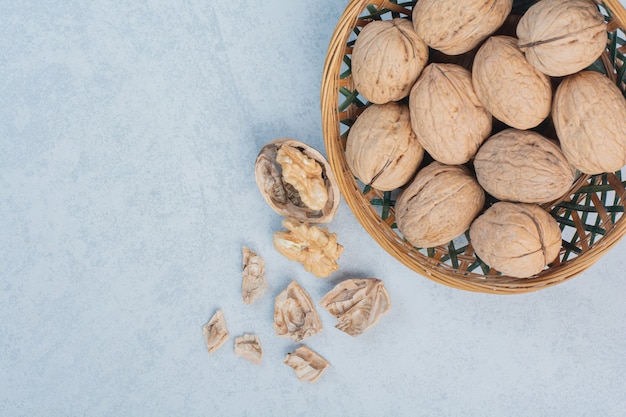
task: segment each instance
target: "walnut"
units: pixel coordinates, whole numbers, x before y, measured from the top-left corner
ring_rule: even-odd
[[[561,246],[561,238],[559,225],[553,217],[541,208],[534,204],[503,202],[497,202],[474,221],[470,229],[470,240],[477,256],[488,265],[508,276],[519,278],[530,277],[540,272],[558,256]]]
[[[417,140],[411,126],[408,105],[393,102],[380,105],[371,105],[359,116],[349,131],[346,147],[346,160],[351,171],[358,179],[378,190],[389,191],[400,187],[408,182],[415,174],[424,155],[424,150]]]
[[[244,335],[235,339],[235,344],[234,351],[236,355],[243,358],[252,363],[256,365],[260,364],[262,357],[262,348],[258,336],[250,334],[244,334]]]
[[[320,153],[304,143],[291,139],[283,138],[271,142],[262,147],[257,157],[255,168],[256,182],[263,197],[273,210],[282,216],[287,217],[293,217],[299,220],[314,223],[326,223],[332,220],[338,207],[340,199],[339,189],[334,175],[328,163]]]
[[[416,247],[424,248],[438,246],[446,243],[460,235],[467,229],[483,207],[485,199],[484,192],[466,167],[453,165],[444,165],[437,162],[433,162],[418,172],[415,178],[401,194],[397,200],[395,207],[396,221],[398,229],[407,240]]]
[[[426,45],[415,33],[410,21],[400,18],[384,21],[380,20],[371,22],[363,28],[355,42],[351,60],[352,76],[355,87],[361,95],[373,103],[382,104],[392,101],[397,101],[409,95],[410,89],[428,60],[428,49]]]
[[[298,380],[312,383],[318,380],[327,367],[330,366],[328,361],[305,345],[301,345],[292,353],[288,353],[285,358],[284,363],[293,368]]]
[[[513,0],[471,0],[467,1],[445,0],[421,0],[414,6],[412,14],[413,23],[416,33],[429,46],[448,55],[458,55],[469,51],[494,32],[502,25],[511,11]]]
[[[390,310],[391,302],[388,294],[381,280],[374,278],[348,279],[338,284],[322,298],[319,304],[338,319],[337,328],[352,336],[358,336],[378,322],[382,316]]]
[[[437,161],[452,165],[466,163],[474,156],[482,142],[490,135],[492,127],[492,117],[478,99],[472,86],[471,73],[462,67],[454,64],[444,64],[432,63],[425,68],[410,93],[410,119],[413,130],[424,149]]]
[[[275,247],[279,252],[290,260],[294,260],[302,264],[306,271],[313,273],[316,277],[327,277],[339,268],[337,261],[343,251],[343,246],[337,243],[337,237],[335,233],[330,233],[327,227],[319,227],[300,222],[293,218],[287,218],[282,221],[282,224],[288,231],[279,231],[274,234],[273,242]]]
[[[244,246],[242,251],[243,253],[243,269],[242,274],[243,278],[242,285],[242,296],[244,304],[251,304],[262,296],[267,287],[267,281],[264,275],[264,260],[257,254]]]
[[[604,75],[591,71],[584,71],[566,77],[557,89],[554,100],[552,114],[556,130],[564,155],[575,168],[587,174],[597,174],[620,170],[626,163],[626,100],[619,89]]]
[[[310,297],[298,283],[294,280],[288,286],[288,287],[276,296],[275,301],[274,321],[273,326],[277,335],[283,337],[291,337],[293,341],[298,342],[314,335],[322,331],[322,324],[314,304]]]
[[[492,115],[501,121],[512,127],[523,130],[532,128],[540,124],[550,114],[552,91],[549,77],[535,69],[527,60],[517,46],[517,39],[506,36],[492,36],[481,46],[476,55],[473,66],[472,73],[473,86],[478,97]]]
[[[519,39],[519,47],[524,52],[527,59],[536,69],[548,75],[557,77],[575,73],[591,65],[603,52],[607,43],[607,36],[606,25],[603,18],[596,5],[591,0],[544,0],[537,3],[528,9],[519,22],[516,32]]]
[[[557,144],[539,134],[532,131],[522,131],[514,129],[506,129],[489,138],[478,151],[474,160],[474,166],[478,182],[488,193],[501,200],[531,203],[546,203],[554,200],[566,193],[572,185],[575,171],[563,154]]]
[[[212,353],[221,347],[226,342],[229,337],[229,333],[226,324],[222,310],[217,310],[208,323],[203,326],[203,334],[207,348],[209,353]]]

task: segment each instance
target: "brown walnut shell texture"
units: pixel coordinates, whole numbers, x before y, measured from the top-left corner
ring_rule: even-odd
[[[580,171],[591,175],[620,170],[626,163],[626,100],[617,86],[612,83],[605,75],[592,71],[583,71],[566,77],[557,89],[554,99],[552,116],[563,153],[571,164]]]
[[[297,140],[288,138],[281,138],[273,141],[263,146],[258,154],[255,165],[255,178],[260,191],[263,197],[273,210],[284,217],[292,217],[302,222],[315,223],[328,223],[332,221],[338,208],[340,200],[340,193],[338,184],[329,164],[320,152],[309,146]],[[314,210],[304,204],[297,190],[283,179],[281,166],[276,160],[278,151],[282,145],[291,146],[299,150],[306,156],[315,160],[322,168],[322,178],[328,192],[328,197],[323,209],[319,210]]]
[[[417,34],[427,45],[448,55],[458,55],[469,51],[474,48],[502,25],[511,11],[513,0],[471,0],[467,1],[445,0],[419,0],[413,9],[412,18],[414,27]]]
[[[472,81],[477,96],[490,113],[499,120],[512,127],[522,130],[533,128],[540,124],[549,114],[551,109],[552,91],[549,77],[535,69],[527,60],[517,46],[517,41],[514,37],[502,36],[492,36],[481,46],[476,55],[472,70]]]
[[[485,197],[483,190],[466,167],[454,165],[445,165],[438,162],[434,162],[419,171],[415,178],[399,197],[395,206],[396,222],[398,229],[407,240],[415,246],[421,248],[435,247],[447,243],[467,230],[474,219],[483,208]]]
[[[595,3],[589,0],[543,0],[530,7],[520,20],[516,32],[519,39],[519,46],[530,63],[541,72],[554,77],[563,76],[575,73],[591,65],[602,53],[606,47],[607,41],[606,24]]]
[[[372,103],[381,104],[402,99],[408,95],[412,86],[428,61],[428,47],[415,33],[411,23],[408,19],[396,18],[391,20],[372,21],[363,28],[354,44],[351,63],[353,84],[362,96]]]
[[[558,223],[550,214],[537,205],[533,204],[504,202],[497,202],[487,210],[472,223],[470,230],[470,240],[477,256],[489,266],[509,276],[519,278],[527,278],[539,273],[558,256],[561,246],[561,235]]]
[[[537,133],[532,131],[522,131],[514,129],[507,129],[490,137],[479,150],[474,160],[474,166],[479,184],[490,194],[500,200],[504,200],[531,203],[546,203],[554,200],[566,193],[573,184],[575,171],[563,154],[557,144]]]
[[[392,102],[380,105],[371,105],[359,116],[349,131],[346,147],[346,160],[351,171],[360,181],[376,189],[384,191],[391,191],[406,184],[415,174],[424,155],[424,151],[412,130],[408,105]]]
[[[445,164],[453,165],[466,163],[473,157],[484,140],[490,135],[492,127],[492,116],[480,102],[472,86],[471,73],[460,65],[432,63],[426,67],[411,91],[409,100],[411,125],[419,142],[434,159]]]

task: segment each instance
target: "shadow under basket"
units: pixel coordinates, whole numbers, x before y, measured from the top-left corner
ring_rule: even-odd
[[[343,197],[360,223],[381,247],[398,260],[416,272],[434,281],[451,287],[470,291],[498,294],[526,293],[556,285],[575,276],[588,268],[620,240],[626,232],[626,219],[623,214],[626,204],[626,182],[622,178],[625,170],[591,176],[579,174],[568,194],[559,200],[543,206],[559,223],[562,234],[562,245],[558,258],[539,274],[528,278],[515,278],[503,275],[486,265],[474,254],[468,232],[445,245],[432,248],[416,248],[406,241],[395,226],[394,205],[398,192],[381,192],[357,181],[348,167],[345,155],[345,145],[350,127],[359,115],[369,104],[354,88],[350,68],[352,48],[361,29],[371,21],[410,16],[414,2],[403,3],[386,0],[352,0],[347,6],[336,27],[331,39],[324,68],[321,91],[322,126],[327,156]],[[617,0],[608,0],[603,2],[596,2],[607,23],[608,34],[606,51],[589,69],[605,73],[624,93],[626,76],[626,40],[625,32],[626,12]],[[534,2],[530,1],[514,1],[513,14],[521,14]],[[466,56],[460,56],[458,64],[472,63]]]

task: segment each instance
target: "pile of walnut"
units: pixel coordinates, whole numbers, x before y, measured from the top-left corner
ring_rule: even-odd
[[[397,230],[414,246],[424,248],[442,245],[468,231],[475,254],[492,268],[512,277],[525,278],[538,274],[557,257],[562,243],[557,221],[538,205],[556,201],[569,193],[577,172],[591,175],[620,170],[626,163],[626,100],[617,86],[602,74],[586,70],[607,48],[607,27],[597,5],[592,0],[543,0],[533,5],[521,16],[511,16],[512,0],[419,0],[413,8],[411,19],[373,20],[365,26],[354,43],[351,65],[354,88],[372,104],[355,120],[348,134],[345,153],[348,166],[359,181],[381,191],[401,190],[395,206]],[[485,191],[500,202],[485,208]],[[426,151],[435,161],[420,169]],[[468,55],[472,61],[468,69],[452,62],[467,62]],[[553,120],[555,134],[542,128]],[[516,25],[513,32],[502,26],[506,21]],[[541,130],[549,138],[529,129]]]
[[[299,141],[284,138],[269,143],[260,150],[255,166],[255,177],[263,198],[279,214],[285,217],[281,225],[287,230],[275,231],[273,242],[275,249],[290,260],[299,262],[307,271],[320,278],[327,277],[339,268],[338,261],[344,247],[338,243],[336,234],[315,224],[331,222],[339,204],[339,189],[328,163],[318,151]],[[389,296],[381,280],[374,278],[352,278],[340,282],[320,300],[320,305],[338,320],[336,328],[352,336],[357,336],[373,326],[389,311],[391,305]],[[275,299],[273,328],[277,336],[290,338],[295,342],[300,342],[321,332],[323,327],[314,302],[309,295],[294,279]],[[268,285],[265,275],[264,260],[249,248],[243,246],[242,285],[242,299],[245,304],[251,304],[262,297]],[[283,363],[293,368],[298,379],[302,381],[315,382],[329,365],[328,361],[305,345],[300,345],[294,352],[287,354]],[[222,310],[218,310],[203,328],[204,339],[209,353],[216,351],[228,340],[229,334]],[[235,339],[235,354],[257,365],[261,363],[263,353],[259,336],[252,334],[245,334]]]

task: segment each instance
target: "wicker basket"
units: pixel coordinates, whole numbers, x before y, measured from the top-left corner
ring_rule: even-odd
[[[523,279],[509,277],[492,270],[474,255],[467,233],[446,245],[425,249],[416,248],[407,242],[396,229],[393,206],[397,192],[382,192],[361,184],[350,172],[345,157],[345,145],[349,127],[368,104],[354,89],[350,72],[350,58],[354,42],[363,26],[374,20],[410,16],[413,2],[399,3],[386,0],[352,0],[344,11],[331,39],[324,69],[321,92],[322,121],[326,152],[344,198],[358,220],[369,234],[389,253],[414,271],[441,284],[460,289],[487,293],[506,294],[530,292],[558,284],[578,274],[588,268],[618,242],[626,232],[626,218],[623,214],[626,203],[626,181],[622,180],[623,171],[593,176],[579,175],[568,197],[544,206],[559,223],[562,231],[562,247],[558,258],[538,275]],[[608,24],[609,34],[605,54],[592,66],[595,70],[603,72],[616,82],[622,91],[626,91],[625,38],[626,12],[617,0],[606,0],[598,5]],[[533,1],[515,1],[513,12],[523,13]]]

